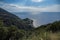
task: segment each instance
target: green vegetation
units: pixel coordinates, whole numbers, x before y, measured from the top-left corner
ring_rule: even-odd
[[[4,24],[4,26],[10,27],[9,26],[13,25],[16,26],[17,28],[19,28],[19,29],[23,29],[23,30],[30,30],[34,28],[31,25],[33,25],[33,24],[29,25],[30,24],[30,21],[32,23],[32,20],[31,20],[29,18],[24,20],[24,19],[19,18],[19,17],[1,8],[0,8],[0,20],[2,20]],[[27,20],[26,22],[25,20]],[[26,23],[29,23],[29,24]],[[28,19],[29,19],[29,20]],[[29,22],[28,22],[29,21]]]
[[[33,20],[27,19],[29,18],[24,19],[20,19],[16,16],[0,8],[0,40],[60,40],[60,21],[56,21],[52,23],[50,23],[46,25],[42,25],[37,28],[33,28]]]
[[[4,24],[2,20],[0,20],[0,40],[60,40],[60,21],[56,21],[56,22],[45,25],[40,26],[39,28],[34,28],[36,29],[26,31],[22,29],[18,29],[16,26],[12,25],[8,27],[4,26]]]
[[[55,21],[55,22],[47,24],[48,25],[43,25],[38,28],[35,29],[30,32],[33,33],[29,36],[27,40],[60,40],[60,21]]]
[[[9,39],[13,40],[17,40],[22,39],[22,38],[24,35],[25,31],[23,30],[21,30],[16,27],[12,25],[9,27],[2,26],[4,25],[1,23],[1,19],[0,21],[0,40],[11,40]]]

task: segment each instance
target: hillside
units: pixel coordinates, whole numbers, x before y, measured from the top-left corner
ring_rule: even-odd
[[[29,26],[31,25],[26,24],[26,22],[22,19],[11,13],[1,8],[0,9],[0,20],[2,20],[4,26],[9,26],[13,25],[18,27],[19,29],[30,30],[34,27]]]
[[[1,8],[0,9],[0,40],[60,40],[60,21],[56,21],[52,23],[47,23],[49,24],[42,25],[37,28],[34,29],[33,26],[33,20],[29,19],[30,18],[22,19],[15,15]]]
[[[55,32],[60,31],[60,21],[55,21],[55,22],[44,25],[42,25],[39,27],[34,30],[39,30],[43,29],[43,30]]]
[[[31,31],[29,35],[30,35],[27,40],[60,40],[60,21],[55,21],[55,22],[44,25],[42,25],[39,27]]]

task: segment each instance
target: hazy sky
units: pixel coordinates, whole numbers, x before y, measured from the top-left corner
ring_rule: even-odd
[[[52,14],[55,14],[53,13],[50,15],[50,13],[48,13],[49,15],[48,16],[45,15],[45,13],[41,16],[42,12],[56,12],[57,13],[57,12],[60,12],[60,0],[0,0],[0,7],[10,12],[11,12],[17,15],[17,16],[24,18],[28,17],[34,20],[34,24],[35,26],[38,26],[46,23],[52,22],[52,19],[53,19],[52,17],[54,16],[54,19],[55,17],[57,18],[53,20],[54,21],[54,20],[58,20],[59,19],[59,17],[56,17],[56,15],[58,16],[60,13],[56,14],[56,15],[54,15],[51,17]],[[22,16],[20,12],[27,12],[27,13],[22,13]],[[43,15],[45,15],[44,17]],[[49,20],[47,20],[49,18]],[[41,17],[39,18],[39,17]],[[44,18],[42,19],[42,18]],[[16,13],[15,13],[16,12]],[[28,16],[29,15],[29,16]],[[49,16],[50,15],[50,16]],[[47,18],[48,17],[48,18]],[[46,19],[47,18],[47,19]]]

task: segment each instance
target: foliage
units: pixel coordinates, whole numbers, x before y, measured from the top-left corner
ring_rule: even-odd
[[[35,28],[34,30],[33,27],[30,26],[29,27],[30,23],[32,23],[34,21],[27,18],[22,20],[22,19],[19,19],[18,17],[0,8],[0,40],[60,40],[60,21],[56,21],[52,23],[50,23],[45,25],[41,25],[41,26],[39,26],[38,28]],[[29,22],[31,22],[29,23]],[[24,21],[23,21],[24,20]],[[29,24],[29,25],[28,24]],[[32,30],[33,29],[33,30]]]

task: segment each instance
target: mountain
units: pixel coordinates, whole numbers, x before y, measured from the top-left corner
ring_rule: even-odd
[[[49,24],[42,25],[37,28],[33,28],[33,20],[29,19],[30,18],[22,19],[15,15],[1,8],[0,9],[0,40],[60,40],[60,21],[58,21],[58,20],[52,23],[47,23]],[[24,31],[27,30],[29,31]],[[52,13],[51,12],[51,14],[52,14]],[[45,13],[45,15],[46,15],[46,14]],[[53,13],[53,15],[54,15],[54,14]],[[43,14],[43,16],[44,16],[44,15]],[[48,16],[48,15],[47,14],[47,16]],[[55,18],[55,17],[54,16],[54,18]],[[58,16],[58,18],[59,18],[59,17]],[[49,18],[48,17],[48,19],[49,19]],[[32,29],[33,29],[33,30],[32,31]]]
[[[8,26],[7,27],[12,25],[16,26],[20,29],[29,30],[33,29],[33,27],[27,24],[26,23],[24,20],[13,14],[1,8],[0,9],[0,20],[2,20],[4,26]]]

